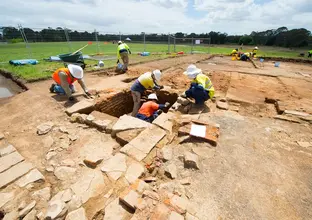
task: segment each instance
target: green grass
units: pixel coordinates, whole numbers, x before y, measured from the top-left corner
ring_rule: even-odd
[[[72,52],[82,47],[88,43],[86,42],[71,42],[72,51],[70,50],[67,42],[57,42],[53,43],[30,43],[31,53],[31,57],[24,43],[8,44],[0,44],[0,69],[4,69],[15,74],[18,77],[27,80],[31,80],[49,77],[54,70],[60,67],[63,67],[63,63],[47,62],[42,59],[60,54]],[[163,54],[159,55],[154,55],[143,57],[136,55],[138,52],[142,52],[144,49],[144,45],[137,43],[129,43],[132,53],[130,58],[130,62],[134,62],[147,61],[166,57],[165,53],[168,51],[168,44],[146,44],[146,51],[153,53],[158,52]],[[261,47],[257,55],[276,57],[298,58],[298,53],[307,51],[303,50],[292,50],[283,48],[271,47]],[[100,42],[98,47],[96,42],[82,50],[84,54],[96,54],[98,51],[103,54],[111,57],[116,56],[116,44]],[[228,45],[219,46],[213,45],[211,47],[201,46],[194,46],[193,50],[199,52],[215,54],[228,54],[231,50],[238,46]],[[40,64],[32,66],[28,65],[15,67],[7,63],[12,59],[27,59],[30,58],[37,59]],[[184,51],[186,54],[191,52],[191,45],[176,45],[176,51]],[[116,59],[104,61],[106,68],[116,66]],[[98,61],[90,60],[84,61],[90,66],[95,65]],[[243,47],[244,51],[251,51],[252,47]],[[170,49],[171,53],[175,48],[171,45]],[[92,69],[92,67],[88,67],[87,70]]]

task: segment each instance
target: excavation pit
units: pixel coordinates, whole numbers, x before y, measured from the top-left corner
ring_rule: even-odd
[[[111,115],[115,117],[119,117],[125,114],[129,114],[132,112],[133,108],[133,99],[130,90],[124,90],[122,91],[116,92],[112,92],[100,95],[101,97],[97,102],[95,106],[95,110]],[[164,112],[167,112],[170,107],[175,103],[178,97],[178,93],[162,90],[156,92],[158,99],[158,103],[160,104],[164,104],[167,102],[171,103],[170,104],[169,108],[164,110]],[[146,92],[142,95],[141,100],[141,104],[142,104],[147,100],[147,96],[152,93],[150,92]]]

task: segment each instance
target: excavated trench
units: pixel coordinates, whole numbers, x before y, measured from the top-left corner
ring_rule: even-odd
[[[111,93],[100,95],[102,97],[97,102],[95,105],[95,110],[108,114],[117,117],[123,116],[122,115],[131,113],[133,109],[133,99],[130,90],[123,90],[123,91]],[[164,112],[167,112],[170,107],[175,103],[178,97],[178,93],[162,90],[156,92],[158,99],[158,103],[160,104],[164,104],[167,102],[171,103],[169,108],[164,110]],[[147,92],[142,95],[141,100],[141,104],[142,104],[147,100],[147,96],[152,92]]]
[[[0,99],[3,98],[7,98],[15,95],[24,91],[28,90],[28,88],[19,80],[14,77],[12,73],[5,71],[0,69]]]

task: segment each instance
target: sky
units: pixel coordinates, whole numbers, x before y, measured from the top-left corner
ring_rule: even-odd
[[[253,31],[262,31],[285,26],[290,29],[295,28],[305,28],[311,31],[312,19],[312,0],[33,0],[29,1],[21,0],[0,0],[0,26],[16,26],[21,23],[23,27],[37,28],[54,27],[66,27],[73,30],[85,30],[90,31],[95,29],[101,33],[116,33],[120,32],[125,34],[146,32],[147,33],[174,33],[178,32],[189,33],[207,33],[211,31],[215,31],[224,32],[230,34],[249,34]]]

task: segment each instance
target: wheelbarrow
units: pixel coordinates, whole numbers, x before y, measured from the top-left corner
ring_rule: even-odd
[[[67,67],[68,64],[73,64],[78,65],[84,68],[85,66],[84,60],[81,52],[79,50],[79,52],[72,54],[74,53],[62,54],[58,55],[60,59],[64,62],[64,66]]]

